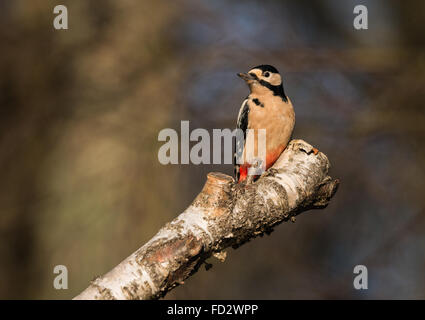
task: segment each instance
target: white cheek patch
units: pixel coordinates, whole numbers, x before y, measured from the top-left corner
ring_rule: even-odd
[[[271,77],[269,81],[273,86],[277,86],[281,84],[282,82],[280,74],[274,73]]]

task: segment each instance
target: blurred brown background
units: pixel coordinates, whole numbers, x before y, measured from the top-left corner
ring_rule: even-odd
[[[301,215],[295,224],[282,224],[269,236],[255,240],[236,250],[230,249],[226,263],[213,262],[214,266],[210,271],[202,270],[166,297],[179,299],[213,298],[222,299],[425,298],[425,139],[425,114],[424,1],[266,1],[182,0],[176,1],[0,0],[0,299],[69,299],[83,290],[94,277],[108,271],[155,234],[161,226],[181,212],[201,189],[207,172],[216,170],[232,174],[232,165],[161,165],[157,159],[159,131],[164,128],[180,129],[180,120],[189,120],[191,128],[233,128],[240,104],[249,91],[235,74],[259,64],[273,64],[283,73],[285,90],[294,103],[297,121],[294,137],[304,139],[327,154],[332,164],[331,175],[342,179],[341,187],[327,209]],[[359,264],[367,265],[369,272],[369,290],[353,290],[353,267]],[[369,10],[369,30],[356,31],[353,26],[355,4],[366,4]],[[53,29],[53,7],[59,4],[68,6],[69,30]],[[55,290],[53,268],[60,264],[67,265],[69,273],[69,290]]]

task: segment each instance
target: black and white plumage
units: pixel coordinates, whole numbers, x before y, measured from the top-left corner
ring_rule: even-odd
[[[295,116],[292,105],[283,88],[281,77],[277,69],[269,65],[261,65],[251,69],[248,73],[241,73],[237,74],[249,85],[250,93],[243,102],[239,111],[237,122],[237,128],[243,132],[243,139],[236,139],[235,151],[234,155],[235,177],[238,182],[243,181],[247,179],[248,169],[251,165],[252,161],[246,153],[247,147],[246,145],[247,141],[253,141],[252,150],[258,151],[258,139],[254,136],[247,140],[247,134],[252,135],[260,129],[265,129],[266,135],[266,169],[270,167],[277,159],[288,143],[295,123]]]
[[[236,180],[238,182],[240,177],[239,170],[239,164],[243,154],[244,146],[246,138],[246,132],[248,125],[248,116],[250,108],[249,107],[249,98],[247,97],[243,102],[240,108],[237,120],[237,128],[243,130],[243,141],[237,138],[236,140],[234,158],[234,172]]]

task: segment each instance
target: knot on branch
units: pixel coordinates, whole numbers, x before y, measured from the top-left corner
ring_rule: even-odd
[[[218,172],[212,172],[207,175],[207,180],[202,190],[191,205],[201,208],[209,208],[208,213],[209,217],[219,217],[224,215],[229,214],[232,209],[233,199],[233,190],[235,182],[232,177],[222,173]]]

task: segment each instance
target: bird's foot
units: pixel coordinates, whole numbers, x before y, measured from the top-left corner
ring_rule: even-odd
[[[260,177],[260,178],[265,177],[275,176],[278,172],[279,174],[279,170],[278,170],[274,168],[270,168],[264,172]]]
[[[254,175],[248,175],[246,180],[245,181],[245,185],[248,185],[254,183],[254,180],[256,176]]]

